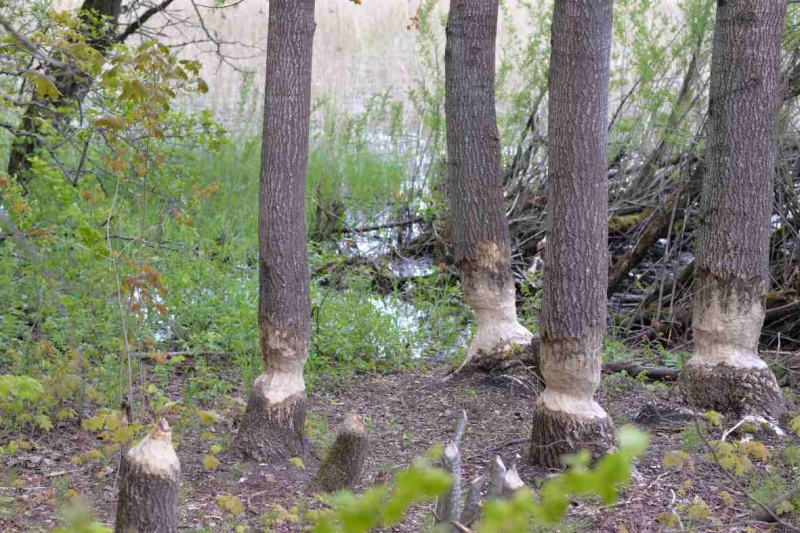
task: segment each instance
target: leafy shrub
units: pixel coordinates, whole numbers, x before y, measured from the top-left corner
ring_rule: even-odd
[[[510,500],[491,500],[484,505],[483,517],[476,529],[482,533],[497,533],[526,530],[530,523],[556,524],[563,519],[569,507],[569,497],[596,494],[607,504],[615,503],[619,487],[630,480],[632,461],[645,452],[649,436],[631,427],[622,427],[619,432],[618,450],[603,456],[593,468],[589,467],[590,453],[585,451],[567,458],[570,468],[566,473],[547,480],[543,485],[536,499],[531,489],[523,488]],[[361,533],[377,527],[387,527],[400,522],[411,504],[443,495],[450,488],[451,480],[444,471],[431,467],[427,459],[418,457],[410,468],[398,475],[392,488],[384,486],[372,487],[358,497],[344,490],[333,497],[333,509],[317,514],[314,533]]]

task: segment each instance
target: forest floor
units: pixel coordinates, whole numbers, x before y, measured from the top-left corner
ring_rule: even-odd
[[[445,442],[451,435],[460,409],[466,410],[469,422],[462,449],[466,479],[486,471],[491,457],[499,454],[507,464],[518,463],[522,480],[535,487],[552,472],[526,465],[531,409],[537,395],[534,380],[523,377],[458,376],[443,383],[445,369],[357,375],[343,386],[317,385],[310,398],[309,436],[318,449],[324,448],[347,413],[355,409],[365,420],[371,437],[371,449],[362,486],[384,482],[436,443]],[[765,532],[769,526],[754,524],[749,518],[753,508],[744,491],[769,499],[775,491],[784,490],[785,481],[800,479],[800,454],[788,454],[800,441],[788,430],[786,436],[756,435],[769,451],[771,458],[753,459],[750,471],[737,478],[725,473],[716,462],[706,457],[704,439],[715,439],[738,421],[724,419],[721,425],[660,419],[638,424],[652,436],[647,454],[637,463],[635,478],[614,506],[603,506],[598,500],[575,500],[564,527],[536,529],[539,531],[637,532],[671,530],[700,531],[740,531],[747,526]],[[306,488],[319,462],[311,455],[303,465],[277,466],[238,462],[220,452],[218,469],[208,472],[201,461],[209,448],[209,428],[221,444],[229,444],[242,403],[221,398],[208,406],[224,416],[210,428],[190,423],[176,436],[182,468],[180,520],[182,531],[232,531],[243,525],[246,531],[300,531],[308,528],[308,511],[325,505]],[[101,445],[95,434],[78,428],[74,422],[60,422],[51,432],[34,439],[32,449],[0,457],[0,531],[48,531],[56,526],[67,494],[80,493],[102,523],[112,523],[116,508],[116,460],[77,466],[69,458]],[[677,397],[673,385],[649,384],[619,374],[605,376],[598,397],[618,426],[643,420],[642,407],[655,402],[661,406]],[[426,530],[432,522],[431,505],[419,505],[395,531],[414,532]],[[219,508],[217,500],[220,495],[238,495],[244,511],[235,517]],[[195,379],[191,370],[175,374],[168,387],[178,396],[186,380]],[[682,464],[665,466],[664,454],[684,450],[688,459]],[[708,436],[701,437],[696,428],[707,430]]]

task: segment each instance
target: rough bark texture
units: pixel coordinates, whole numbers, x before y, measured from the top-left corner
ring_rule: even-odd
[[[781,35],[786,6],[785,0],[719,0],[717,11],[711,74],[707,160],[708,172],[702,188],[699,238],[695,271],[696,290],[693,320],[695,353],[688,363],[682,379],[682,388],[688,402],[699,407],[738,412],[775,413],[782,411],[783,403],[774,377],[757,353],[759,336],[764,319],[764,296],[768,282],[768,263],[771,204],[771,179],[775,162],[774,130],[776,114],[781,101],[780,58]]]
[[[541,342],[540,336],[532,334],[529,341],[522,344],[513,341],[502,348],[488,352],[481,352],[480,356],[465,362],[471,368],[483,372],[500,374],[522,369],[536,373],[540,373],[540,364]]]
[[[362,420],[357,414],[353,413],[346,419],[331,448],[321,466],[319,471],[314,480],[314,485],[319,487],[328,492],[332,492],[344,489],[353,489],[361,476],[368,451],[368,437]]]
[[[588,447],[595,451],[607,448],[613,440],[613,426],[607,414],[592,398],[600,382],[602,361],[600,352],[606,325],[606,292],[608,280],[607,237],[607,147],[608,99],[613,0],[556,0],[552,28],[552,46],[549,82],[549,118],[550,170],[548,184],[548,227],[541,323],[542,337],[541,369],[547,388],[535,405],[530,460],[550,466],[560,464],[559,455]]]
[[[84,23],[86,41],[103,55],[113,41],[113,31],[121,11],[122,0],[84,0],[78,13]],[[26,107],[21,123],[21,131],[35,134],[39,133],[43,119],[56,115],[55,110],[57,106],[68,106],[82,99],[88,89],[89,85],[85,77],[75,72],[62,72],[51,69],[47,72],[55,81],[55,86],[62,96],[51,111],[33,105]],[[19,180],[24,187],[28,180],[25,175],[29,167],[28,159],[34,152],[37,146],[35,138],[27,135],[18,135],[13,141],[9,151],[8,174]],[[105,27],[103,22],[109,22]]]
[[[259,273],[260,277],[259,322],[261,349],[265,370],[254,386],[236,443],[238,450],[255,459],[288,458],[302,451],[306,408],[303,367],[307,357],[310,327],[309,275],[307,261],[305,215],[305,189],[308,153],[314,16],[314,0],[272,0],[269,5],[264,127],[261,169],[259,234]]]
[[[482,476],[477,476],[470,481],[465,499],[464,506],[460,519],[460,523],[467,527],[471,526],[474,523],[480,518],[481,510],[481,493],[485,484],[485,478]]]
[[[180,474],[180,464],[171,442],[171,432],[167,423],[162,419],[154,430],[126,454],[123,462],[125,466],[121,479],[115,533],[178,533],[178,494]]]
[[[702,410],[711,410],[743,416],[752,412],[776,418],[785,410],[782,393],[776,382],[774,374],[769,368],[737,368],[722,364],[714,367],[698,366],[687,366],[682,373],[680,384],[681,391],[690,406]]]
[[[557,411],[551,410],[545,406],[537,406],[533,414],[532,443],[529,459],[531,463],[549,467],[563,468],[562,456],[572,454],[579,450],[589,450],[595,459],[608,451],[615,438],[615,429],[609,417],[589,419]]]
[[[307,406],[305,392],[295,394],[278,403],[271,402],[266,398],[270,391],[254,386],[250,394],[246,411],[239,428],[233,448],[244,457],[259,461],[283,460],[304,455],[304,441]]]
[[[511,275],[509,230],[504,211],[502,185],[500,175],[500,148],[496,117],[494,91],[495,55],[498,9],[498,0],[454,0],[450,6],[446,32],[445,68],[447,135],[447,197],[454,220],[454,246],[456,265],[459,269],[465,302],[475,310],[479,329],[468,350],[468,362],[479,359],[482,355],[505,350],[514,344],[525,345],[530,343],[531,334],[517,322],[514,283]]]

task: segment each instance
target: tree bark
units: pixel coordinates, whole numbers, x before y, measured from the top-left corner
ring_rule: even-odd
[[[315,477],[313,484],[328,492],[332,492],[344,489],[353,489],[361,476],[368,451],[368,438],[363,421],[356,413],[351,413],[346,419],[332,446]]]
[[[131,449],[124,457],[115,527],[115,533],[178,533],[178,494],[180,474],[180,463],[171,443],[171,431],[166,421],[162,418],[155,429],[138,444]]]
[[[114,29],[120,15],[122,0],[84,0],[78,12],[83,24],[82,29],[87,43],[103,55],[113,42]],[[38,134],[43,120],[49,115],[56,117],[58,107],[68,106],[82,99],[89,85],[84,76],[79,73],[57,72],[48,72],[55,81],[55,85],[62,97],[52,106],[52,110],[46,110],[31,104],[24,111],[20,130],[27,133]],[[19,181],[25,190],[29,177],[25,175],[30,167],[29,159],[36,149],[37,145],[35,137],[28,135],[17,135],[13,140],[9,151],[8,174]]]
[[[758,355],[758,341],[765,314],[764,297],[768,283],[768,258],[772,196],[771,179],[775,163],[775,119],[781,100],[780,58],[782,29],[786,6],[785,0],[719,0],[712,57],[707,158],[708,171],[701,193],[699,240],[696,258],[693,327],[696,352],[687,364],[681,379],[682,392],[691,406],[747,414],[776,415],[784,409],[784,402],[774,375]]]
[[[244,455],[258,460],[285,459],[302,454],[306,403],[303,369],[307,357],[310,329],[309,275],[307,261],[305,213],[305,187],[308,156],[313,35],[315,29],[313,0],[272,0],[269,5],[264,128],[262,151],[259,232],[259,274],[260,278],[259,321],[261,350],[266,372],[255,381],[235,445]]]
[[[468,349],[466,364],[476,363],[483,368],[494,364],[480,364],[480,360],[506,353],[513,345],[530,346],[531,333],[517,322],[514,282],[511,275],[509,230],[504,211],[502,185],[500,175],[500,146],[496,119],[494,87],[498,0],[452,0],[446,30],[445,69],[445,107],[447,123],[447,198],[454,220],[454,240],[455,262],[460,274],[464,301],[476,312],[478,330]]]
[[[552,26],[552,46],[549,82],[549,119],[550,171],[548,181],[548,216],[547,243],[540,324],[542,335],[541,371],[547,387],[535,405],[530,457],[532,462],[548,466],[561,466],[560,455],[588,448],[597,455],[609,448],[614,438],[614,426],[606,412],[594,399],[601,375],[601,347],[606,325],[606,294],[608,278],[607,231],[607,145],[608,99],[613,9],[613,0],[556,0]]]

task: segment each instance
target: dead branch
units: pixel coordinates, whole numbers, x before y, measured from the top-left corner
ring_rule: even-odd
[[[603,364],[603,372],[612,373],[627,372],[629,376],[636,377],[645,372],[648,379],[659,380],[674,381],[678,379],[680,371],[669,368],[644,365],[628,361],[617,361]]]

